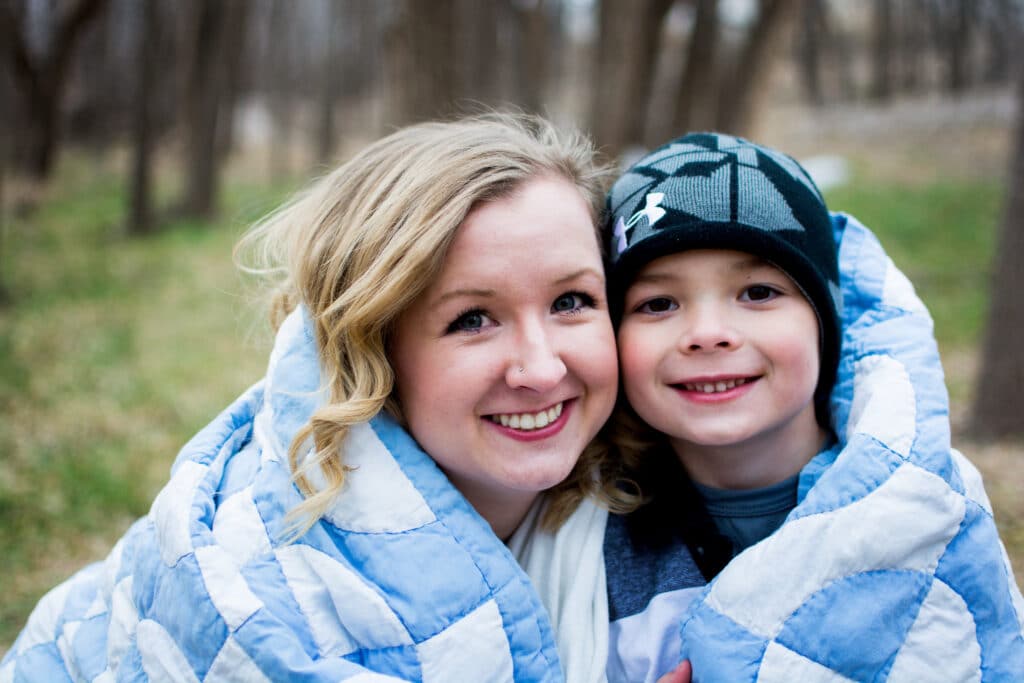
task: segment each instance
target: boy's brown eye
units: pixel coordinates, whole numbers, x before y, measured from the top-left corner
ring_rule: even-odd
[[[670,299],[666,297],[659,297],[645,301],[638,309],[640,312],[649,313],[662,313],[672,310],[675,306],[674,302]]]
[[[752,301],[764,301],[770,299],[778,293],[771,287],[764,285],[753,285],[745,290],[742,298]]]

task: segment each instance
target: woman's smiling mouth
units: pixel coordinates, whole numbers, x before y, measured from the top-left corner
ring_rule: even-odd
[[[487,415],[487,419],[502,426],[523,431],[529,431],[544,428],[559,418],[562,414],[564,402],[560,402],[555,405],[542,411],[523,413],[506,413]]]

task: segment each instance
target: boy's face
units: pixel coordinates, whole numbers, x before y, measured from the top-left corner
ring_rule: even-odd
[[[813,399],[819,372],[819,334],[816,313],[793,281],[779,269],[748,253],[722,250],[693,250],[666,256],[647,264],[625,294],[623,319],[618,333],[622,377],[628,399],[641,418],[667,436],[692,476],[700,483],[727,488],[747,488],[774,483],[794,474],[820,448],[822,435],[815,419]]]

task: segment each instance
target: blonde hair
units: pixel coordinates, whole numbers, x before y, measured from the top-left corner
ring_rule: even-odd
[[[292,512],[297,535],[306,532],[325,512],[342,489],[348,469],[341,459],[341,446],[351,426],[370,420],[384,408],[401,421],[401,410],[394,395],[394,374],[386,354],[393,322],[437,278],[452,240],[468,213],[478,204],[508,196],[528,180],[545,174],[563,178],[578,188],[590,207],[595,225],[602,208],[607,171],[596,162],[592,144],[578,133],[563,134],[541,118],[493,114],[454,121],[425,123],[404,128],[376,142],[302,192],[250,230],[239,243],[235,254],[249,253],[255,262],[244,269],[278,280],[269,312],[275,329],[300,302],[306,306],[313,322],[328,399],[294,437],[288,455],[293,477],[307,498]],[[616,508],[619,504],[606,444],[588,446],[567,480],[552,489],[543,524],[550,529],[559,526],[588,493]],[[319,468],[326,485],[319,490],[310,482],[312,468]],[[314,453],[305,455],[311,440]]]

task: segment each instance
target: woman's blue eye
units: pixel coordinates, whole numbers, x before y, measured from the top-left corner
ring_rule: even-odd
[[[486,322],[486,316],[484,312],[480,310],[471,310],[459,315],[448,327],[446,332],[451,333],[456,332],[477,331],[485,326]]]
[[[676,307],[675,303],[670,299],[666,297],[657,297],[646,301],[637,308],[638,312],[647,313],[663,313],[672,310]]]
[[[592,297],[583,293],[577,292],[568,292],[558,297],[553,303],[551,308],[553,313],[563,313],[575,311],[585,307],[594,305],[594,301]]]

